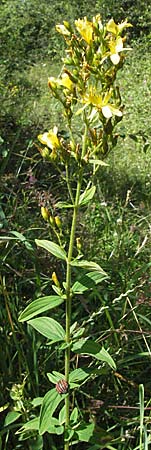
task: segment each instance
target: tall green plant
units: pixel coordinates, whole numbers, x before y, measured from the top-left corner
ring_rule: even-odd
[[[48,163],[53,164],[65,186],[63,193],[67,196],[55,204],[55,208],[61,211],[68,211],[71,222],[70,237],[64,228],[63,217],[57,216],[42,205],[41,212],[43,217],[50,226],[56,240],[36,240],[37,245],[58,259],[62,261],[65,274],[64,280],[60,280],[54,271],[52,276],[54,295],[36,299],[21,313],[19,318],[21,322],[25,321],[36,330],[48,339],[51,346],[56,345],[59,350],[64,353],[65,373],[55,371],[47,374],[48,378],[55,386],[46,393],[43,399],[39,417],[24,425],[21,431],[38,430],[41,436],[46,432],[59,435],[63,434],[64,450],[68,450],[70,446],[82,441],[89,442],[95,445],[95,423],[82,420],[77,407],[75,391],[88,380],[93,379],[102,373],[102,364],[107,363],[114,371],[116,367],[114,361],[106,349],[87,335],[86,325],[81,327],[73,320],[72,313],[75,300],[89,290],[96,289],[96,285],[106,279],[107,275],[97,263],[86,260],[81,248],[81,241],[77,233],[78,217],[79,210],[86,207],[92,199],[95,193],[95,175],[100,167],[106,165],[104,158],[117,142],[117,135],[113,132],[118,122],[122,119],[123,109],[119,90],[116,80],[117,73],[124,63],[125,53],[123,30],[131,25],[125,21],[118,25],[111,19],[106,25],[102,24],[99,14],[90,22],[86,18],[75,20],[75,29],[67,22],[57,26],[58,32],[62,34],[66,43],[66,52],[61,73],[58,78],[50,77],[48,83],[52,96],[61,104],[66,125],[66,131],[62,132],[55,125],[54,129],[39,135],[38,138],[43,147],[39,147],[41,155]],[[53,317],[35,317],[48,310],[55,308],[60,304],[65,305],[65,321],[64,328],[62,317],[58,323]],[[86,366],[72,368],[71,361],[71,353],[77,355],[88,355],[92,361]],[[73,390],[72,405],[70,399]],[[81,125],[79,132],[79,121]]]

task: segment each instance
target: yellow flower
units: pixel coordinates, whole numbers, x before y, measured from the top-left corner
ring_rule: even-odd
[[[73,86],[73,84],[68,74],[64,73],[63,73],[62,77],[59,81],[58,79],[59,84],[70,90],[72,90]]]
[[[64,36],[66,36],[64,37],[70,36],[70,32],[67,28],[66,26],[66,22],[65,21],[63,26],[63,24],[57,24],[56,26],[56,30]]]
[[[53,150],[54,148],[59,147],[60,147],[60,142],[57,136],[57,131],[58,131],[57,127],[54,127],[53,131],[51,130],[49,130],[49,131],[39,135],[38,138],[41,143],[45,145],[49,148]]]
[[[107,31],[117,36],[119,34],[123,31],[123,29],[128,27],[132,27],[133,26],[129,23],[127,23],[127,20],[123,22],[120,24],[116,24],[113,19],[110,19],[109,22],[108,22],[106,27]]]
[[[112,38],[109,43],[110,53],[110,58],[113,64],[116,65],[118,64],[120,60],[120,57],[119,53],[123,50],[123,40],[119,35],[116,40],[112,40]]]
[[[53,77],[49,77],[48,80],[48,85],[52,90],[56,90],[58,87],[63,86],[68,89],[71,90],[72,90],[73,86],[73,83],[70,78],[68,74],[64,73],[63,73],[61,78],[59,79],[58,77],[58,79]]]
[[[91,105],[102,112],[103,116],[108,119],[112,117],[112,115],[115,115],[120,117],[122,116],[122,112],[113,105],[109,103],[110,97],[111,99],[112,92],[111,90],[103,95],[99,94],[98,94],[95,88],[91,86],[89,89],[89,92],[84,95],[82,101],[85,105],[80,111],[79,109],[79,113],[81,113],[84,108],[88,105]]]
[[[85,41],[90,45],[93,40],[93,26],[92,22],[88,21],[86,16],[84,19],[81,19],[75,20],[75,25],[78,31]]]

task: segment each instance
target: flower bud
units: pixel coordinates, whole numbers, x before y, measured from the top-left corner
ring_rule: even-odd
[[[81,241],[80,237],[77,237],[76,240],[77,249],[79,253],[81,253],[82,245],[81,246]]]
[[[60,219],[59,216],[57,216],[53,219],[55,219],[55,222],[58,228],[61,229],[62,229],[62,224]]]
[[[41,154],[43,158],[48,159],[49,159],[50,155],[49,153],[49,149],[47,147],[43,147],[45,148],[41,149]]]
[[[49,213],[48,209],[42,206],[41,209],[41,214],[44,220],[47,221],[49,220]]]
[[[55,226],[55,221],[54,217],[50,215],[49,218],[50,225],[53,227]]]
[[[59,288],[60,286],[60,284],[58,280],[57,276],[55,272],[53,272],[52,275],[52,280],[57,287]]]

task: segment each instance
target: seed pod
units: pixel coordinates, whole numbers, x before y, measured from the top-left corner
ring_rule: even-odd
[[[59,394],[66,394],[68,391],[69,386],[67,382],[67,380],[66,382],[63,378],[61,381],[60,379],[56,385],[56,389]]]

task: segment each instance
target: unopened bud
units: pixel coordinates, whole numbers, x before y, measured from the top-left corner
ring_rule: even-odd
[[[49,154],[49,149],[47,147],[43,147],[45,148],[41,149],[41,154],[43,158],[48,159],[49,159],[50,153]]]
[[[62,224],[60,219],[59,216],[56,216],[55,218],[55,222],[58,228],[61,229],[62,229]]]
[[[59,289],[60,285],[59,281],[55,272],[53,272],[52,275],[52,280],[57,287],[58,287]]]
[[[49,218],[50,225],[53,227],[55,226],[55,221],[54,217],[50,215]]]
[[[79,237],[77,238],[76,239],[76,243],[78,252],[80,253],[81,251],[82,246],[81,243],[80,237]]]
[[[44,220],[47,221],[49,220],[49,213],[48,209],[42,206],[41,209],[41,214]]]

